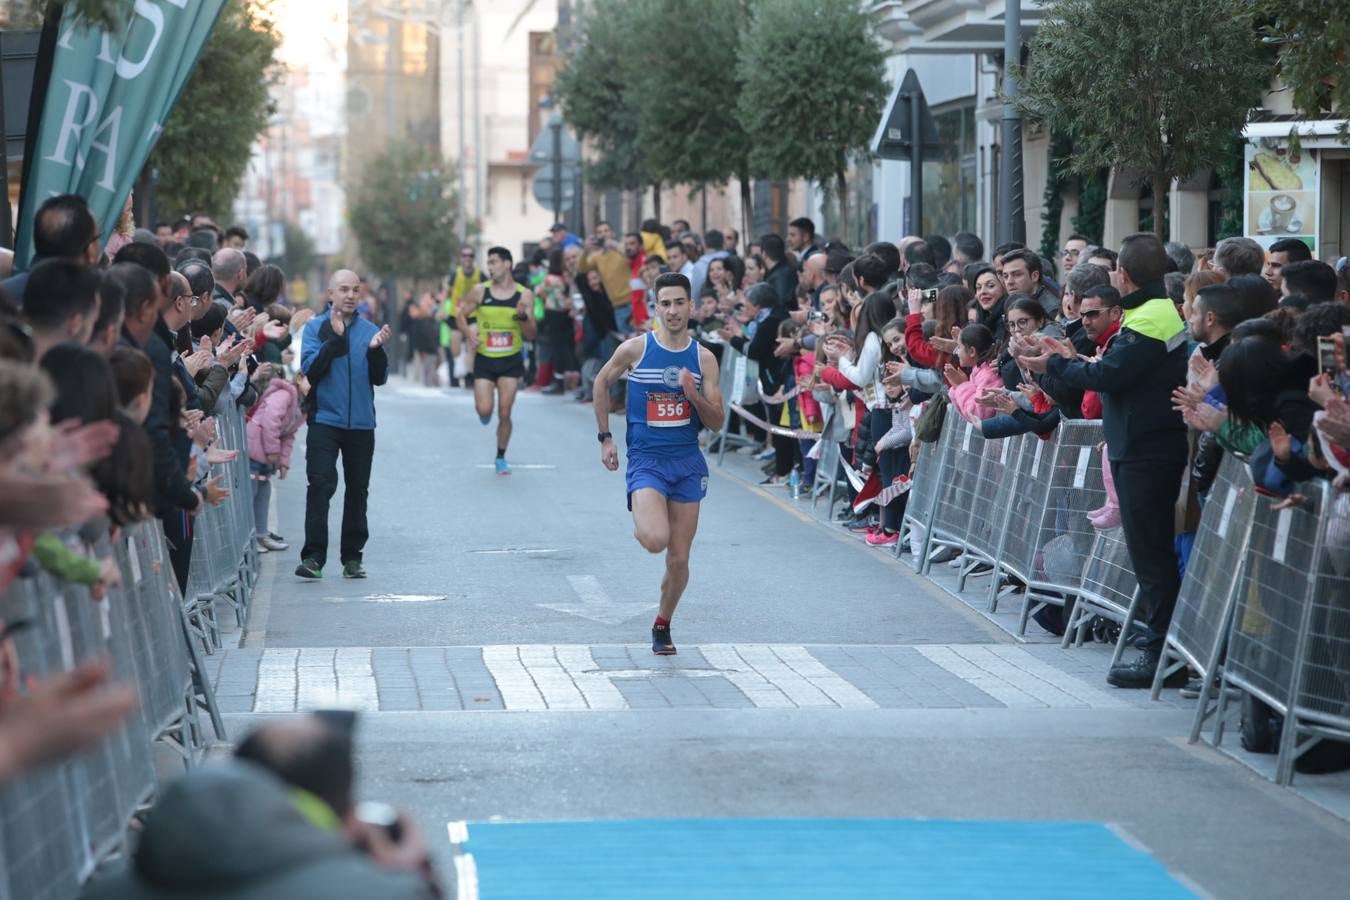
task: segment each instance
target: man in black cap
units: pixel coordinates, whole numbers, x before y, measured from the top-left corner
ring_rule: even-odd
[[[1111,281],[1122,296],[1123,326],[1098,361],[1082,362],[1071,344],[1044,337],[1040,347],[1019,355],[1020,362],[1034,373],[1048,373],[1069,386],[1098,392],[1101,398],[1108,459],[1120,502],[1121,519],[1131,564],[1139,584],[1142,621],[1149,631],[1139,657],[1111,668],[1107,681],[1118,688],[1150,688],[1181,584],[1174,544],[1174,508],[1188,456],[1186,425],[1170,401],[1173,390],[1185,383],[1188,357],[1184,325],[1162,284],[1168,260],[1163,244],[1152,233],[1136,233],[1124,240]]]

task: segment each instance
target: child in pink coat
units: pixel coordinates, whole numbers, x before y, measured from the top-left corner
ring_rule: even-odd
[[[993,364],[997,350],[992,332],[985,325],[971,324],[962,329],[958,338],[957,357],[960,366],[972,369],[968,377],[961,368],[950,364],[945,367],[945,374],[951,387],[949,393],[951,405],[964,418],[974,424],[998,414],[996,407],[980,404],[978,399],[988,392],[1002,387],[1002,379]]]
[[[247,423],[247,438],[252,480],[256,544],[258,552],[286,550],[288,546],[280,536],[269,532],[267,524],[271,491],[270,477],[275,474],[284,479],[289,471],[295,435],[304,419],[300,404],[309,387],[302,373],[298,374],[294,384],[282,376],[272,377],[254,407]]]

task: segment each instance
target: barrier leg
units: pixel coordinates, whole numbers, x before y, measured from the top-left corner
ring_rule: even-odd
[[[188,647],[193,684],[192,690],[194,701],[197,705],[205,707],[207,711],[217,738],[222,741],[228,738],[210,680],[205,668],[203,657],[184,619],[184,636]]]
[[[1136,588],[1132,597],[1131,602],[1121,626],[1121,632],[1116,645],[1110,665],[1114,667],[1120,662],[1127,644],[1132,638],[1132,627],[1136,619],[1140,597],[1140,590]]]

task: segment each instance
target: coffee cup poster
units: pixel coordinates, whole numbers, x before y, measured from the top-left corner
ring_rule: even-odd
[[[1295,152],[1284,146],[1263,146],[1248,144],[1246,148],[1246,175],[1245,234],[1267,248],[1275,241],[1286,238],[1296,238],[1305,241],[1315,253],[1318,218],[1318,167],[1315,153],[1309,151]]]

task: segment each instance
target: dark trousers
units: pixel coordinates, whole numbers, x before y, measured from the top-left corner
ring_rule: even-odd
[[[181,510],[175,509],[161,518],[164,533],[168,544],[170,561],[181,592],[186,597],[188,576],[192,554],[193,534],[193,523],[191,515]]]
[[[1185,460],[1151,460],[1112,461],[1111,468],[1119,500],[1123,531],[1131,564],[1140,587],[1140,619],[1149,630],[1147,650],[1161,651],[1176,603],[1180,582],[1174,539],[1174,505],[1178,497]]]
[[[328,506],[337,488],[337,459],[342,456],[344,483],[344,503],[340,541],[340,558],[343,563],[361,560],[363,548],[368,538],[367,502],[375,439],[374,430],[350,430],[314,423],[308,426],[306,469],[308,484],[305,521],[305,543],[301,553],[301,559],[313,559],[321,568],[326,561],[328,542]]]
[[[903,474],[908,475],[910,466],[909,447],[887,449],[877,453],[877,467],[882,490],[889,487],[897,476]],[[899,531],[907,504],[908,494],[904,493],[881,508],[881,523],[884,530],[888,533]],[[888,432],[893,425],[893,413],[888,409],[876,409],[871,412],[870,425],[871,440],[875,441]]]

